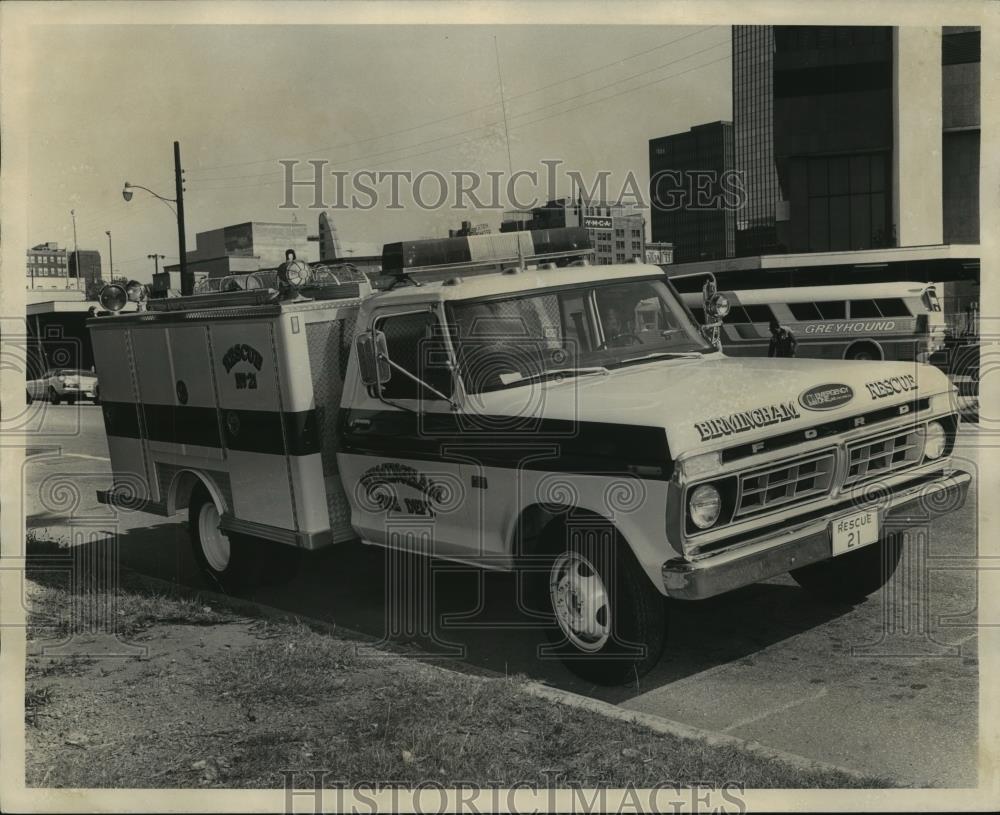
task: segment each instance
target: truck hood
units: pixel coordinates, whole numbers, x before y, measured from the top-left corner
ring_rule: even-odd
[[[704,452],[754,440],[848,416],[852,416],[948,391],[950,386],[946,376],[935,367],[907,362],[838,361],[802,359],[736,358],[715,354],[700,358],[655,361],[610,371],[606,374],[586,374],[557,381],[551,380],[479,395],[482,410],[493,415],[525,415],[525,410],[539,411],[548,419],[664,427],[673,457],[692,451]]]

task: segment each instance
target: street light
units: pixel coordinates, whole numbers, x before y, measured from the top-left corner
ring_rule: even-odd
[[[105,233],[107,235],[109,246],[109,282],[114,279],[113,261],[112,234],[110,230],[106,230]]]
[[[176,204],[175,214],[177,219],[178,240],[181,280],[181,295],[189,295],[193,293],[194,285],[193,275],[188,272],[186,256],[186,240],[184,222],[183,193],[183,172],[181,168],[179,142],[175,141],[173,145],[174,149],[175,179],[176,197],[172,199],[164,197],[144,186],[125,182],[122,192],[123,199],[127,202],[131,201],[134,189],[142,189],[157,198],[174,211],[170,204]]]
[[[159,259],[165,259],[165,255],[159,254],[148,254],[146,258],[154,259],[154,264],[155,274],[158,274],[159,269],[158,266]]]
[[[79,280],[79,255],[77,243],[77,234],[75,214],[75,209],[71,209],[71,215],[73,224],[74,244],[74,264],[77,280]],[[67,283],[66,287],[69,288],[67,279]],[[67,270],[67,275],[69,274],[69,270]],[[77,282],[77,287],[80,285]]]

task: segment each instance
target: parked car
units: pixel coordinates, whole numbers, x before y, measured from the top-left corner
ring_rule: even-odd
[[[29,404],[36,399],[44,399],[57,406],[62,400],[72,405],[79,399],[89,399],[96,404],[99,400],[99,388],[96,374],[78,369],[57,368],[48,370],[40,378],[26,381],[26,399]]]

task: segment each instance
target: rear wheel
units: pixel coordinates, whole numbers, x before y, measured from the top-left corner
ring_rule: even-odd
[[[93,398],[92,400],[95,405],[100,404],[100,399],[99,386],[95,385],[93,394]]]
[[[52,405],[56,405],[60,404],[60,396],[54,388],[50,387],[48,392],[48,396],[49,400]]]
[[[873,344],[868,342],[863,342],[850,347],[845,355],[845,359],[863,361],[878,361],[882,360],[882,355],[878,347]]]
[[[204,485],[198,485],[192,493],[189,505],[189,530],[195,559],[201,571],[212,586],[227,593],[244,591],[260,585],[272,585],[290,579],[295,573],[301,551],[285,545],[239,534],[225,533],[219,528],[221,519],[218,509]]]
[[[656,664],[662,654],[666,633],[665,599],[653,587],[624,540],[612,528],[567,526],[548,540],[549,567],[535,576],[540,606],[554,615],[546,632],[555,652],[574,673],[590,681],[607,685],[622,684],[645,674]]]
[[[34,401],[32,396],[30,392],[26,390],[26,403],[27,405],[31,405]]]
[[[791,571],[791,576],[800,586],[821,599],[832,602],[859,602],[880,589],[891,579],[901,559],[902,548],[899,539],[889,535],[878,542],[858,550]]]

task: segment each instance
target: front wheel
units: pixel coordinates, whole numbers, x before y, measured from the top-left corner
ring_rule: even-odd
[[[853,603],[861,601],[884,586],[892,577],[901,559],[902,548],[899,540],[893,535],[861,549],[791,571],[791,576],[803,588],[825,601]]]
[[[49,400],[52,405],[60,405],[60,398],[57,392],[54,388],[50,387],[48,395],[49,396]]]
[[[543,585],[546,604],[554,619],[546,631],[553,649],[571,671],[587,680],[604,685],[621,684],[645,674],[656,664],[662,654],[666,633],[665,600],[650,583],[625,541],[610,528],[578,528],[566,527],[561,541],[551,541],[549,569],[538,576]]]

